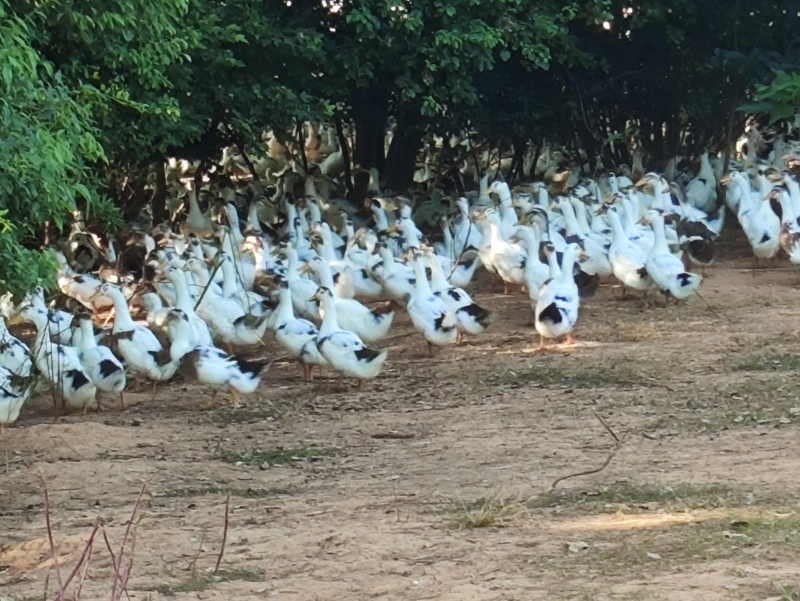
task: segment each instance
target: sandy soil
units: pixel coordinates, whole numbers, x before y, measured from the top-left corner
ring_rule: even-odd
[[[606,284],[582,308],[578,347],[539,353],[527,297],[494,293],[484,277],[475,298],[496,313],[490,332],[430,359],[405,317],[400,317],[385,371],[361,391],[335,392],[335,375],[324,371],[314,383],[302,383],[298,366],[279,360],[245,407],[232,411],[221,396],[213,410],[202,410],[208,391],[181,381],[128,397],[129,410],[53,419],[49,398],[35,399],[0,443],[0,599],[41,599],[46,586],[53,597],[56,579],[46,531],[42,481],[47,484],[63,576],[73,568],[96,519],[103,518],[115,555],[140,489],[146,487],[135,526],[132,576],[127,589],[131,599],[290,600],[423,599],[459,600],[618,599],[655,600],[800,599],[800,519],[795,475],[800,468],[800,386],[798,289],[800,274],[781,266],[751,275],[746,252],[722,246],[723,260],[708,269],[700,298],[679,306],[648,306],[640,300],[615,300],[617,290]],[[102,537],[97,538],[83,585],[82,599],[109,599],[115,569]],[[616,445],[595,415],[600,415],[623,442],[605,470],[562,481],[553,493],[548,492],[555,478],[600,467]],[[212,573],[220,549],[227,496],[231,495],[227,545],[218,575]],[[261,353],[280,355],[273,345]]]

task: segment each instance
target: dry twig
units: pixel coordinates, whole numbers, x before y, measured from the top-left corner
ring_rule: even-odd
[[[223,558],[226,545],[227,536],[229,524],[230,493],[228,493],[226,501],[225,508],[224,527],[222,541],[220,551],[218,555],[214,570],[215,576],[219,571],[220,566]]]
[[[626,440],[626,436],[620,437],[616,434],[602,417],[596,412],[595,416],[615,441],[614,449],[609,455],[601,466],[597,468],[567,475],[560,477],[551,484],[550,492],[554,491],[559,483],[565,480],[577,477],[595,474],[600,472],[608,466],[622,446]]]

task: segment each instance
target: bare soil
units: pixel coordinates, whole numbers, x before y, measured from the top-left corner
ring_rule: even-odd
[[[41,599],[46,588],[54,595],[56,579],[46,531],[42,479],[49,489],[54,534],[64,575],[72,569],[97,518],[105,520],[115,554],[140,490],[146,487],[135,532],[134,564],[127,590],[131,599],[284,600],[655,600],[800,599],[800,442],[799,274],[780,261],[752,276],[747,252],[723,242],[720,261],[707,270],[701,298],[667,308],[660,299],[617,300],[618,291],[608,283],[582,305],[577,347],[539,353],[527,296],[495,294],[487,277],[477,282],[475,300],[496,312],[489,332],[431,358],[404,314],[398,321],[384,373],[361,390],[337,390],[335,373],[323,370],[314,383],[302,383],[298,365],[279,360],[243,408],[232,410],[222,394],[211,410],[202,409],[209,390],[180,380],[128,397],[129,410],[55,418],[48,397],[32,400],[17,425],[0,437],[0,599]],[[94,546],[81,598],[109,599],[115,569],[101,537]],[[605,470],[564,480],[550,493],[551,484],[561,476],[600,468],[616,446],[597,414],[623,442]],[[222,540],[226,498],[231,497],[227,544],[219,573],[212,574]],[[258,355],[281,356],[272,344]]]

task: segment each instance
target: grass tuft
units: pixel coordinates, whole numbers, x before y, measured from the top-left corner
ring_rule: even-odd
[[[449,521],[452,528],[460,530],[495,527],[503,527],[526,511],[525,505],[520,500],[504,498],[498,495],[492,495],[470,503],[458,502],[450,515]]]
[[[162,595],[170,597],[183,593],[191,593],[202,592],[209,589],[215,584],[219,582],[246,581],[244,582],[259,582],[264,581],[265,576],[265,572],[257,568],[246,566],[241,566],[219,571],[217,574],[195,574],[180,583],[174,584],[163,584],[156,587],[152,590]]]
[[[279,496],[284,496],[296,494],[297,490],[293,488],[279,488],[275,487],[263,488],[241,488],[223,484],[209,484],[196,487],[184,487],[168,489],[156,496],[170,498],[189,497],[211,495],[220,495],[225,496],[229,494],[233,497],[248,498],[263,498]]]
[[[743,356],[734,361],[730,366],[733,371],[743,371],[756,372],[760,371],[773,372],[800,371],[800,354],[788,353],[778,353],[771,352],[767,353],[759,353]]]

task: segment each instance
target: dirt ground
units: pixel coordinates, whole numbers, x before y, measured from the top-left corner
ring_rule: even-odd
[[[361,391],[336,392],[336,375],[324,370],[313,384],[301,382],[298,366],[279,360],[244,407],[232,411],[221,394],[213,409],[203,410],[207,390],[181,381],[128,397],[129,410],[54,419],[49,398],[36,399],[25,408],[18,424],[0,438],[0,599],[41,599],[47,587],[52,599],[57,580],[47,538],[42,480],[47,484],[63,579],[72,570],[98,517],[104,520],[115,557],[141,487],[145,491],[133,529],[133,565],[127,589],[130,599],[281,600],[661,600],[800,600],[800,443],[798,274],[783,259],[752,276],[747,253],[733,243],[723,243],[702,287],[703,298],[668,307],[618,298],[610,283],[582,305],[577,348],[539,353],[527,296],[495,294],[484,277],[476,288],[475,300],[496,312],[488,333],[427,359],[424,342],[412,332],[407,316],[399,316],[384,373]],[[110,599],[115,561],[98,534],[81,591],[83,600]],[[213,573],[222,543],[227,496],[231,496],[226,546],[218,573]],[[605,470],[551,484],[560,477],[599,468],[616,451]],[[618,447],[597,416],[621,439]],[[260,354],[280,355],[273,344]]]

